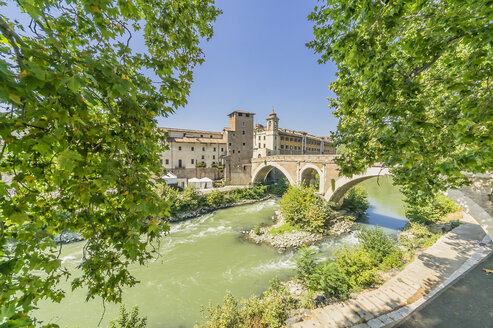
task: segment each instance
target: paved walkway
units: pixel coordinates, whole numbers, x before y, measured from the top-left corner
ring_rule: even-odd
[[[301,328],[316,327],[353,327],[364,328],[383,327],[402,319],[414,310],[413,304],[419,305],[426,301],[427,297],[434,289],[455,276],[462,274],[467,267],[475,264],[489,253],[492,249],[479,245],[485,235],[482,229],[470,215],[466,214],[463,219],[461,225],[440,238],[435,244],[419,256],[399,273],[376,290],[360,294],[355,298],[344,302],[332,304],[325,307],[313,310],[307,320],[292,325],[291,327]]]
[[[442,293],[441,293],[431,302],[422,308],[412,314],[402,322],[397,325],[398,328],[426,328],[430,327],[439,328],[461,328],[465,327],[490,328],[493,326],[493,274],[483,271],[484,268],[493,270],[493,255],[491,254],[486,259],[465,275],[461,277]]]

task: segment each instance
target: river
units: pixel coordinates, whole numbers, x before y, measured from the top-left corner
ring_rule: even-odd
[[[172,224],[170,236],[163,237],[161,244],[161,256],[145,266],[132,266],[131,271],[141,283],[124,291],[124,302],[129,310],[135,305],[139,306],[140,313],[148,318],[148,328],[169,327],[191,327],[201,318],[200,307],[210,302],[215,305],[221,303],[227,290],[231,291],[234,296],[247,298],[253,294],[259,294],[267,288],[270,280],[277,275],[281,279],[289,279],[294,272],[296,254],[291,251],[280,253],[269,246],[252,244],[240,239],[241,231],[251,228],[257,224],[270,222],[274,213],[279,207],[277,199],[272,199],[262,202],[225,209],[190,220]],[[46,323],[56,323],[63,327],[96,327],[103,310],[101,299],[85,302],[85,291],[80,289],[70,293],[70,287],[67,282],[60,287],[68,292],[66,298],[59,304],[45,302],[40,304],[35,315]],[[377,178],[370,179],[359,184],[368,191],[370,204],[367,225],[381,225],[388,234],[395,235],[406,223],[403,213],[402,196],[396,187],[392,186],[390,178],[382,177],[377,185]],[[317,245],[324,257],[329,257],[343,244],[352,245],[358,241],[353,232],[336,238],[328,238]],[[64,245],[62,252],[63,263],[71,272],[76,272],[76,266],[81,260],[83,243]],[[106,304],[106,311],[101,327],[107,327],[110,320],[118,316],[119,305]]]

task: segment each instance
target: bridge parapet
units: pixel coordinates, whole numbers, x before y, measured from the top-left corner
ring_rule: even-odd
[[[319,163],[333,163],[334,159],[339,155],[274,155],[272,156],[263,157],[257,158],[252,158],[252,162],[257,163],[266,162],[264,161],[273,162],[296,162]]]

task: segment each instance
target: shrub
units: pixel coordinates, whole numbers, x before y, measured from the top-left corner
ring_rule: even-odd
[[[209,328],[235,328],[266,327],[279,328],[284,327],[290,310],[294,308],[294,302],[277,278],[272,280],[268,291],[264,292],[261,298],[254,296],[247,300],[241,300],[239,303],[229,292],[226,296],[223,306],[219,306],[215,307],[209,306],[207,315],[203,309],[203,315],[207,322],[200,327]]]
[[[410,221],[417,222],[423,224],[427,224],[439,221],[442,218],[448,214],[456,212],[461,210],[460,206],[455,203],[443,194],[439,193],[429,200],[421,200],[421,204],[413,204],[407,205],[406,210],[406,216]]]
[[[432,245],[437,241],[441,234],[435,234],[429,231],[428,226],[424,225],[417,222],[409,222],[404,231],[399,234],[398,239],[399,244],[406,248],[408,250],[413,250],[419,248],[426,248]]]
[[[403,255],[402,251],[396,247],[393,247],[393,248],[383,259],[379,267],[381,270],[386,271],[393,269],[391,268],[396,268],[400,267],[404,264]]]
[[[357,290],[362,287],[374,285],[378,280],[376,273],[376,267],[378,263],[370,257],[372,256],[360,246],[355,248],[349,249],[345,246],[335,252],[335,262],[340,272],[347,277],[349,286],[353,290]]]
[[[384,258],[390,253],[394,250],[394,239],[386,234],[380,227],[376,226],[372,229],[369,229],[364,226],[363,225],[357,234],[357,236],[359,239],[360,243],[364,250],[368,252],[378,263],[381,263]]]
[[[197,194],[197,193],[194,186],[189,184],[182,192],[180,197],[184,204],[185,210],[194,210],[198,208],[201,196]]]
[[[119,318],[115,320],[110,322],[109,328],[145,328],[147,325],[147,318],[139,318],[139,311],[137,306],[135,306],[130,315],[126,310],[124,304],[120,308],[120,314]]]
[[[352,213],[356,217],[358,218],[363,217],[369,206],[369,202],[367,199],[367,192],[362,188],[357,186],[350,189],[347,193],[343,201],[342,208],[343,208]]]
[[[224,194],[218,190],[216,189],[206,196],[208,206],[212,207],[213,208],[217,207],[222,204],[224,203]]]
[[[267,192],[278,196],[281,196],[287,191],[289,184],[287,180],[288,179],[281,179],[276,183],[268,186],[267,188]]]
[[[296,267],[296,277],[305,285],[307,285],[310,279],[310,277],[314,272],[317,265],[317,259],[318,257],[314,249],[310,247],[303,246],[299,248],[299,253],[296,259],[297,266]]]
[[[260,235],[261,234],[261,230],[259,225],[255,225],[253,229],[253,231],[256,235]]]
[[[283,215],[289,225],[298,227],[304,230],[316,232],[322,232],[328,225],[333,216],[333,212],[328,203],[316,195],[313,188],[302,185],[300,186],[289,186],[286,192],[282,197],[280,203]]]
[[[323,291],[326,297],[335,297],[341,299],[346,299],[348,295],[349,282],[347,278],[338,268],[335,263],[331,261],[327,261],[316,266],[312,274],[308,278],[307,288],[312,292]]]

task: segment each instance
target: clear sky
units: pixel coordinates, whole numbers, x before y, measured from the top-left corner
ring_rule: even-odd
[[[167,118],[159,118],[159,126],[220,131],[229,124],[226,115],[235,110],[244,110],[256,113],[256,123],[264,123],[273,106],[280,119],[280,127],[305,131],[317,135],[327,135],[336,129],[337,121],[332,115],[328,106],[327,97],[334,95],[327,87],[335,79],[336,65],[331,63],[323,65],[317,63],[318,56],[304,45],[313,39],[312,23],[307,20],[307,16],[317,4],[317,0],[216,0],[216,4],[223,12],[214,24],[214,37],[208,42],[202,42],[202,48],[205,54],[205,62],[194,70],[194,80],[189,97],[188,105]],[[15,18],[27,26],[30,20],[26,14],[22,15],[12,2],[8,2],[6,7],[0,7],[6,17]],[[136,35],[137,48],[143,47],[143,41]]]
[[[159,126],[219,131],[228,124],[226,115],[235,110],[244,110],[256,113],[256,122],[264,123],[273,106],[280,119],[280,127],[305,131],[317,135],[327,135],[336,129],[337,120],[331,115],[327,99],[333,93],[328,89],[329,83],[335,80],[336,65],[331,63],[323,65],[317,63],[318,56],[312,50],[305,47],[305,43],[313,39],[312,23],[307,20],[307,16],[317,4],[317,0],[216,0],[216,5],[224,11],[214,24],[214,37],[201,45],[205,54],[205,62],[194,71],[194,83],[191,89],[188,105],[168,118],[159,119]]]

